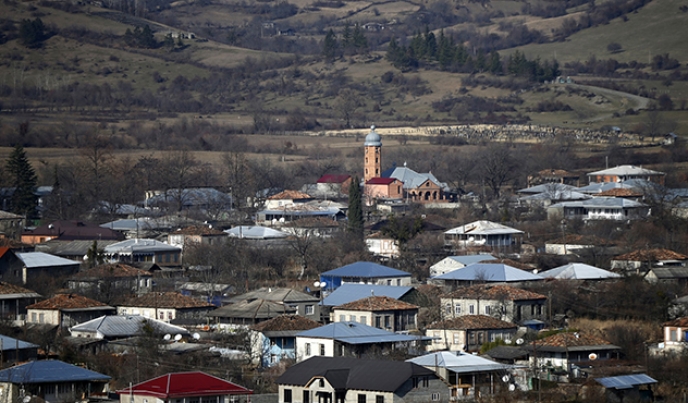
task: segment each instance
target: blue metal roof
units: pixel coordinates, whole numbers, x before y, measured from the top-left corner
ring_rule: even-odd
[[[29,349],[38,348],[39,346],[35,344],[23,341],[4,335],[0,335],[0,345],[2,351],[17,350]]]
[[[439,367],[446,368],[451,371],[459,374],[481,372],[492,372],[509,370],[517,368],[523,368],[523,366],[519,366],[500,363],[486,358],[463,352],[452,352],[442,351],[419,356],[405,361],[426,367]]]
[[[429,340],[433,338],[422,336],[415,336],[395,333],[355,322],[337,322],[298,333],[295,337],[306,337],[330,339],[349,344],[364,344],[381,343],[408,342],[422,340]]]
[[[80,265],[79,262],[41,252],[28,252],[26,253],[16,253],[16,255],[24,264],[28,268],[53,267]]]
[[[377,296],[385,296],[396,299],[400,298],[413,289],[413,287],[407,286],[393,286],[381,285],[361,284],[347,283],[342,285],[325,298],[322,302],[322,305],[329,306],[337,306],[362,299],[372,295]]]
[[[109,376],[92,371],[56,360],[48,360],[44,361],[34,361],[0,371],[0,382],[21,383],[26,384],[85,381],[107,381],[111,379]]]
[[[321,276],[332,277],[345,277],[368,278],[406,277],[411,277],[410,273],[395,269],[385,266],[370,262],[359,261],[345,266],[322,273]]]
[[[532,274],[526,271],[502,263],[496,264],[480,263],[476,263],[444,274],[433,278],[435,279],[444,280],[476,281],[479,280],[489,282],[512,282],[525,281],[544,280],[540,276]]]
[[[636,386],[647,384],[657,383],[657,381],[645,374],[635,374],[631,375],[626,375],[610,377],[600,378],[595,379],[606,388],[611,388],[619,390],[622,389],[630,389]]]

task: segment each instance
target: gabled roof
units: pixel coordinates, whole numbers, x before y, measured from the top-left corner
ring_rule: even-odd
[[[25,298],[37,298],[42,296],[34,291],[33,291],[17,285],[5,282],[0,282],[0,299]]]
[[[438,329],[455,330],[471,330],[494,329],[515,329],[519,328],[516,324],[504,321],[499,319],[484,315],[465,315],[441,321],[435,322],[427,326],[427,329],[432,330]]]
[[[228,302],[233,303],[244,301],[251,301],[260,299],[268,301],[276,301],[289,303],[296,302],[315,302],[319,301],[319,298],[290,288],[283,287],[279,288],[264,287],[239,295],[235,296],[229,299]]]
[[[259,226],[237,226],[223,231],[231,237],[250,239],[268,239],[285,238],[289,236],[287,233],[271,228]]]
[[[656,278],[661,280],[664,279],[668,280],[675,279],[683,279],[688,278],[688,267],[658,267],[650,269],[650,272],[652,272]]]
[[[455,352],[442,351],[419,356],[405,361],[426,367],[438,367],[445,368],[452,372],[462,374],[466,373],[506,371],[517,368],[517,366],[499,363],[489,359],[464,352]]]
[[[410,273],[385,266],[371,262],[360,261],[347,265],[322,273],[320,277],[341,277],[370,278],[406,277],[411,277]]]
[[[144,307],[167,308],[181,309],[200,308],[210,308],[215,307],[211,304],[182,294],[178,292],[151,292],[130,298],[121,304],[122,306],[131,307]]]
[[[499,282],[508,282],[531,281],[543,280],[543,278],[537,275],[528,272],[505,264],[485,263],[476,263],[435,277],[432,279],[443,280],[474,281]]]
[[[28,306],[27,305],[26,309],[54,310],[71,311],[93,309],[93,308],[102,309],[109,309],[113,310],[116,309],[103,303],[77,294],[58,294],[51,298]]]
[[[514,287],[503,285],[472,285],[474,286],[460,288],[445,295],[443,297],[447,298],[464,299],[474,299],[479,298],[483,300],[504,300],[517,301],[538,300],[547,299],[545,295]]]
[[[281,385],[288,385],[305,386],[315,378],[324,378],[331,384],[339,389],[350,389],[385,392],[393,392],[397,390],[410,378],[423,376],[434,377],[434,372],[414,363],[389,360],[373,360],[345,357],[329,357],[315,356],[296,364],[292,366],[281,376],[275,382]]]
[[[539,273],[539,275],[545,278],[567,279],[576,280],[590,280],[616,278],[620,278],[621,275],[589,265],[581,263],[572,263]]]
[[[44,252],[59,256],[76,256],[80,257],[88,254],[88,252],[93,246],[93,240],[80,240],[66,241],[58,239],[52,239],[54,240],[47,241],[41,244],[36,245],[36,251]],[[101,249],[108,245],[109,245],[119,242],[119,240],[99,240],[97,243],[98,248]]]
[[[409,342],[428,339],[424,337],[400,334],[369,326],[356,322],[335,322],[327,325],[298,333],[297,337],[326,339],[348,344],[365,344],[386,343]]]
[[[150,327],[155,335],[170,334],[175,335],[177,334],[188,335],[189,333],[186,329],[160,321],[156,319],[133,315],[124,315],[120,316],[114,315],[107,315],[74,326],[70,328],[70,332],[80,332],[101,333],[104,338],[114,338],[131,337],[142,334],[142,329],[145,324]]]
[[[88,222],[71,220],[58,220],[38,227],[32,230],[23,232],[22,235],[37,236],[47,236],[58,237],[64,240],[120,240],[124,238],[122,234],[106,228],[103,228],[96,224]]]
[[[146,254],[152,254],[160,252],[180,252],[181,248],[151,239],[131,239],[109,245],[104,248],[104,254],[121,254],[125,255]]]
[[[41,252],[28,252],[26,253],[16,253],[16,256],[25,264],[23,265],[30,269],[34,268],[53,267],[61,267],[79,265],[81,264],[76,261],[67,259]]]
[[[635,176],[640,175],[665,175],[665,173],[631,165],[622,165],[616,167],[593,172],[586,174],[589,176],[612,175],[623,176],[627,176],[631,175]]]
[[[621,255],[614,257],[613,260],[624,261],[653,262],[671,260],[688,260],[688,256],[671,250],[660,248],[656,248],[652,249],[641,249]]]
[[[263,332],[294,331],[298,331],[309,330],[321,326],[321,324],[308,318],[298,315],[281,315],[266,321],[253,325],[252,329],[256,331]]]
[[[681,317],[670,321],[663,323],[663,326],[688,328],[688,317]]]
[[[343,310],[368,311],[373,311],[406,310],[416,310],[420,307],[396,299],[384,296],[371,296],[364,298],[335,307],[334,309]]]
[[[0,335],[0,351],[18,350],[31,349],[38,349],[39,347],[38,345],[7,336],[3,335]]]
[[[647,207],[647,205],[633,200],[623,198],[611,197],[594,197],[590,199],[578,201],[572,201],[557,203],[550,206],[547,208],[556,208],[567,207],[572,208],[576,207],[585,208],[634,208]]]
[[[381,296],[385,296],[396,299],[399,299],[414,289],[410,286],[394,286],[365,284],[349,283],[344,283],[321,301],[323,306],[338,306],[364,298],[372,295]]]
[[[317,183],[333,183],[340,184],[351,178],[351,176],[347,174],[325,174],[317,180]]]
[[[615,188],[600,192],[597,196],[610,197],[639,197],[643,195],[642,193],[634,189],[622,188]]]
[[[412,189],[417,188],[427,181],[429,181],[441,188],[445,186],[431,173],[419,173],[405,166],[403,167],[397,167],[383,172],[381,177],[395,178],[402,182],[405,189]]]
[[[637,386],[657,383],[657,380],[654,379],[645,374],[630,374],[632,375],[627,375],[599,378],[594,379],[605,387],[604,388],[622,390],[627,389],[631,389]]]
[[[551,195],[577,191],[579,189],[577,187],[565,184],[557,183],[546,183],[518,190],[517,193],[536,194],[546,193]]]
[[[601,238],[594,235],[565,234],[565,237],[559,237],[552,240],[546,241],[546,244],[554,245],[555,244],[581,245],[588,246],[613,246],[617,244],[613,241],[605,238]]]
[[[496,258],[489,254],[475,254],[473,255],[449,256],[445,258],[435,264],[442,262],[446,260],[451,260],[461,264],[465,266],[475,263],[481,262],[487,260],[492,260]]]
[[[208,317],[227,318],[262,320],[273,318],[280,315],[296,313],[296,309],[280,302],[269,301],[258,299],[250,302],[243,301],[238,303],[227,305],[212,311],[207,314]]]
[[[267,200],[293,200],[312,199],[312,196],[305,193],[294,190],[285,190],[279,193],[268,197]]]
[[[253,394],[253,391],[228,381],[204,373],[199,371],[194,372],[172,373],[155,378],[116,392],[121,395],[139,395],[152,396],[162,400],[187,398],[199,396],[236,395],[248,395]]]
[[[454,228],[447,231],[444,233],[449,235],[454,234],[464,234],[487,235],[520,234],[524,232],[504,225],[484,220],[480,220],[478,221],[472,222],[459,227]]]
[[[594,182],[582,187],[578,188],[579,192],[592,195],[597,194],[613,189],[631,189],[634,187],[629,180],[624,182]]]
[[[151,273],[123,263],[115,263],[113,264],[105,264],[81,271],[70,277],[70,280],[98,280],[110,278],[129,278],[152,277]]]
[[[8,382],[18,384],[30,384],[53,383],[88,381],[98,381],[102,382],[109,381],[111,377],[96,372],[55,360],[45,360],[41,361],[35,361],[5,369],[0,371],[0,382]]]

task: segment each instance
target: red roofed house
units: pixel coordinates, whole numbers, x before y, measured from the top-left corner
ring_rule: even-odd
[[[97,318],[106,315],[114,314],[116,310],[112,307],[98,301],[75,294],[57,294],[52,298],[27,306],[27,315],[26,322],[32,324],[42,324],[58,326],[65,328]]]
[[[333,309],[333,322],[358,322],[362,324],[388,330],[394,332],[411,330],[416,329],[417,325],[418,306],[414,305],[386,296],[372,296],[338,306]]]
[[[0,317],[4,320],[23,320],[26,314],[26,306],[36,303],[36,300],[42,296],[33,291],[16,285],[5,282],[0,282]]]
[[[104,298],[111,299],[119,297],[125,297],[131,293],[140,294],[144,294],[151,291],[153,275],[147,271],[139,269],[124,263],[111,263],[109,264],[102,264],[86,270],[83,270],[68,278],[66,285],[68,289],[88,295],[91,294],[98,295],[101,300]]]
[[[589,361],[619,358],[621,351],[620,347],[612,344],[596,334],[589,332],[562,332],[531,342],[530,346],[523,348],[531,353],[529,358],[531,366],[543,367],[550,372],[555,372],[562,369],[569,373],[572,363],[585,363],[589,365]]]
[[[168,235],[168,244],[184,249],[185,246],[190,245],[217,245],[228,240],[228,234],[206,225],[200,225],[196,226],[189,226],[184,228],[180,228]]]
[[[366,204],[371,205],[375,199],[399,199],[403,198],[403,182],[395,178],[390,177],[388,178],[382,178],[376,177],[368,180],[365,184],[365,191]]]
[[[688,345],[688,318],[682,317],[663,323],[663,341],[664,339],[663,348],[664,352],[677,353],[684,353]]]
[[[67,220],[59,220],[22,233],[21,238],[21,242],[32,245],[56,239],[69,241],[78,240],[116,240],[120,241],[124,239],[124,235],[116,231],[100,227],[98,224],[79,221]]]
[[[250,401],[249,395],[253,394],[253,391],[228,381],[207,374],[199,371],[194,372],[172,373],[148,380],[116,392],[120,397],[120,403],[164,403],[168,402],[183,403],[217,403],[246,402]]]
[[[293,190],[286,190],[279,193],[269,197],[267,199],[265,202],[265,209],[279,209],[296,205],[306,203],[315,199],[310,195],[299,191]]]
[[[317,182],[317,188],[326,191],[333,192],[337,192],[343,194],[348,194],[350,186],[352,182],[352,177],[347,174],[327,174],[319,178]]]

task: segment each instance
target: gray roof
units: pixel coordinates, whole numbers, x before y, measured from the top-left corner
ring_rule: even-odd
[[[650,272],[654,273],[655,277],[659,279],[671,279],[688,278],[688,267],[658,267],[650,269]]]
[[[190,218],[173,215],[155,218],[144,217],[133,219],[122,219],[102,224],[101,227],[123,232],[141,230],[139,231],[169,229],[201,224],[201,222]]]
[[[112,379],[108,376],[76,366],[55,360],[45,360],[43,361],[34,361],[6,369],[0,371],[0,382],[8,382],[18,384],[58,383],[63,382],[96,381],[107,381]]]
[[[276,383],[283,385],[292,385],[305,386],[314,378],[321,377],[327,379],[332,386],[338,389],[350,389],[387,392],[393,392],[400,388],[406,381],[413,377],[437,377],[433,371],[413,363],[390,360],[371,360],[347,357],[329,357],[315,356],[289,367],[283,375],[276,379]]]
[[[326,277],[357,278],[381,278],[404,277],[411,277],[410,273],[378,264],[372,262],[360,261],[331,270],[330,270],[321,274],[321,278]]]
[[[320,298],[289,288],[268,288],[264,287],[259,289],[255,290],[239,295],[233,297],[228,300],[229,303],[236,303],[244,301],[252,301],[257,300],[274,301],[290,303],[301,302],[318,302]]]
[[[16,339],[5,335],[0,335],[0,350],[3,351],[13,350],[36,349],[40,347],[35,344]]]
[[[471,265],[469,264],[477,263],[488,260],[493,260],[497,258],[489,254],[476,254],[474,255],[450,256],[446,258],[453,260],[466,266]]]
[[[580,192],[574,191],[565,191],[561,192],[557,191],[558,192],[546,192],[535,194],[530,195],[519,198],[519,200],[527,201],[550,200],[583,200],[591,198],[591,196]]]
[[[113,315],[109,316],[103,316],[77,325],[70,328],[70,332],[78,332],[101,333],[104,338],[119,338],[140,335],[144,324],[150,325],[153,330],[154,334],[177,334],[188,335],[189,333],[186,329],[176,326],[154,319],[134,315],[118,316]]]
[[[27,268],[57,267],[80,265],[80,262],[75,261],[41,252],[29,252],[25,253],[16,253],[17,257],[22,261]]]
[[[429,340],[430,338],[423,336],[415,336],[396,333],[369,326],[356,322],[335,322],[327,325],[301,332],[296,335],[298,337],[319,338],[335,340],[341,343],[361,345],[362,344],[388,343],[411,342],[422,340]]]
[[[514,267],[501,263],[476,263],[444,274],[439,276],[433,277],[433,279],[444,280],[475,281],[498,282],[509,282],[532,281],[544,280],[542,277]]]
[[[540,276],[546,278],[566,279],[577,280],[592,280],[599,279],[620,278],[620,275],[612,272],[582,263],[572,263],[539,273]]]
[[[446,188],[446,184],[441,183],[432,173],[419,173],[405,166],[403,167],[397,167],[390,173],[388,177],[397,179],[403,182],[403,187],[407,189],[416,188],[420,186],[427,181],[430,181],[442,188]]]
[[[618,182],[593,182],[586,186],[578,188],[577,191],[582,193],[589,194],[595,194],[614,189],[633,189],[634,187],[626,182],[616,183]]]
[[[372,295],[377,296],[385,296],[396,299],[399,299],[414,289],[410,286],[398,286],[376,285],[362,284],[344,283],[321,301],[323,306],[338,306],[368,297]]]
[[[227,205],[231,204],[231,196],[216,189],[212,188],[187,188],[185,189],[169,189],[162,193],[154,195],[146,200],[146,205],[155,205],[161,203],[175,202],[180,199],[184,206],[198,206],[210,204],[223,205]]]
[[[606,388],[621,390],[634,388],[635,386],[658,383],[656,382],[658,381],[654,379],[645,374],[634,374],[630,375],[627,375],[599,378],[594,379],[601,384]]]
[[[524,350],[519,347],[511,346],[497,346],[487,351],[484,356],[494,359],[507,360],[513,360],[527,356],[528,352]]]
[[[232,318],[258,320],[268,319],[285,314],[294,314],[297,310],[285,304],[277,302],[259,299],[249,302],[245,301],[233,304],[227,305],[207,313],[206,317],[225,318]]]
[[[376,132],[375,131],[375,125],[371,126],[371,130],[367,136],[366,135],[364,146],[375,146],[380,147],[382,144],[380,135]]]
[[[565,184],[557,183],[546,183],[518,190],[517,193],[536,194],[546,193],[549,194],[556,194],[568,192],[573,192],[578,190],[577,187]]]
[[[223,231],[231,237],[250,239],[264,239],[285,238],[289,236],[287,233],[267,227],[259,226],[237,226]]]
[[[131,239],[112,244],[107,246],[103,249],[105,254],[118,254],[123,255],[146,254],[152,254],[160,252],[181,252],[180,248],[152,239]]]
[[[489,372],[502,371],[517,368],[516,366],[496,362],[486,358],[463,352],[453,352],[441,351],[432,353],[406,360],[406,362],[411,362],[426,367],[440,367],[445,368],[452,372],[460,374],[483,372]]]
[[[636,201],[623,198],[611,197],[594,197],[588,200],[563,202],[551,205],[549,208],[554,208],[567,207],[571,208],[575,207],[586,208],[607,208],[605,209],[614,208],[633,208],[646,207],[647,205]]]
[[[36,246],[37,251],[41,251],[59,256],[84,256],[93,245],[93,240],[80,240],[70,241],[52,240]],[[98,242],[98,247],[101,248],[119,242],[115,240],[102,240]]]
[[[523,233],[524,232],[501,224],[483,220],[472,222],[462,226],[451,229],[445,232],[445,234],[465,234],[488,235],[517,234]]]
[[[593,172],[587,174],[588,176],[607,175],[627,176],[630,175],[664,175],[664,173],[644,168],[631,165],[623,165],[616,167]]]

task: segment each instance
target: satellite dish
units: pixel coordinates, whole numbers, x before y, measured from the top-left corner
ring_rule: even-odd
[[[200,338],[200,334],[198,333],[193,333],[192,338],[195,340],[199,340]]]
[[[593,361],[597,359],[598,357],[598,355],[594,353],[590,353],[588,357],[589,359],[589,360]]]
[[[524,342],[525,341],[521,338],[520,338],[516,340],[516,344],[519,345],[523,344]]]
[[[507,383],[508,382],[510,378],[509,379],[509,375],[505,375],[502,377],[502,381],[505,383]]]
[[[508,390],[511,391],[515,391],[516,387],[514,384],[511,384],[508,386]]]
[[[23,403],[29,403],[31,401],[32,397],[33,396],[28,395],[26,396],[22,399]]]
[[[318,288],[323,287],[325,286],[325,282],[316,281],[313,283],[314,287]]]
[[[181,340],[182,339],[182,335],[180,334],[178,334],[174,336],[174,340],[177,341]]]
[[[163,338],[163,339],[168,341],[171,340],[171,335],[169,334],[165,334]]]
[[[512,344],[512,340],[508,339],[507,339],[503,341],[507,344]]]

